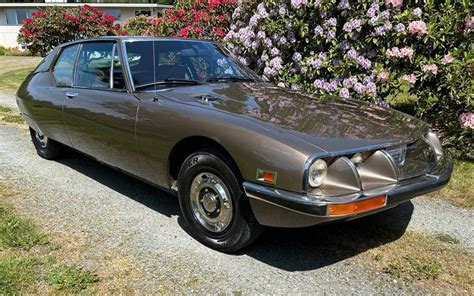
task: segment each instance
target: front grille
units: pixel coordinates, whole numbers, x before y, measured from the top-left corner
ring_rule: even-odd
[[[402,180],[418,176],[429,173],[436,164],[436,156],[434,151],[428,143],[421,139],[413,143],[406,145],[388,148],[386,150],[393,160],[398,169],[399,180]]]

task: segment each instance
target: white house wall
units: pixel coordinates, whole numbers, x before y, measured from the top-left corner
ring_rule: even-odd
[[[6,16],[5,9],[13,9],[17,8],[21,9],[28,8],[34,9],[37,7],[33,5],[28,7],[22,5],[19,7],[12,7],[11,4],[7,7],[1,7],[1,6],[6,4],[0,4],[0,45],[1,46],[9,48],[19,48],[20,46],[17,42],[17,37],[22,26],[14,25],[6,25]],[[161,10],[161,8],[153,7],[155,8],[145,7],[131,7],[127,5],[129,7],[113,7],[109,5],[104,7],[97,7],[102,10],[119,9],[121,10],[121,18],[116,22],[122,24],[129,18],[135,16],[135,11],[148,10],[152,11],[155,16],[157,11]]]

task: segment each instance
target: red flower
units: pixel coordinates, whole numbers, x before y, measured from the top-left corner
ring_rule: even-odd
[[[33,19],[29,18],[24,18],[26,19],[23,19],[22,23],[26,26],[28,26],[33,23]]]
[[[65,15],[64,13],[64,20],[74,22],[80,22],[80,19],[77,17],[66,13]]]
[[[36,11],[38,12],[33,12],[32,15],[32,17],[38,18],[41,17],[46,16],[46,13],[42,11]]]
[[[83,8],[83,9],[91,11],[97,13],[102,14],[102,12],[98,9],[89,5],[86,4],[81,7],[79,8]]]
[[[178,37],[181,37],[188,38],[189,36],[188,28],[186,27],[181,29],[180,29],[177,34]]]
[[[119,35],[128,35],[128,31],[124,30],[123,30],[119,32]]]
[[[20,32],[25,38],[28,38],[31,34],[32,33],[28,30],[24,28],[22,28],[21,27]]]
[[[219,16],[216,16],[216,20],[220,23],[225,22],[225,16],[221,15],[217,15]]]
[[[203,31],[202,27],[196,27],[194,30],[194,32],[199,34],[200,33]]]
[[[115,17],[107,14],[104,14],[103,16],[105,19],[106,20],[110,22],[114,22],[116,19]]]
[[[183,9],[179,9],[178,12],[181,16],[182,15],[186,14],[186,11]]]
[[[226,33],[222,30],[216,27],[213,28],[215,34],[220,37],[222,38],[225,37]]]

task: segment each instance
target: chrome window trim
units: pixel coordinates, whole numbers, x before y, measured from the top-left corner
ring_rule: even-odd
[[[122,50],[120,51],[122,57],[124,68],[125,69],[127,73],[126,78],[127,76],[128,84],[129,88],[132,93],[136,91],[132,76],[131,75],[130,67],[128,59],[128,55],[126,46],[126,42],[134,42],[130,40],[121,40],[120,45],[121,43]]]

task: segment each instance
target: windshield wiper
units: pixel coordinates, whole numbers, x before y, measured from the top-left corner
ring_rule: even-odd
[[[203,82],[201,81],[195,80],[179,79],[169,78],[171,79],[166,79],[146,84],[135,86],[135,89],[147,87],[157,85],[180,85],[178,84],[185,85],[196,85],[203,84]]]
[[[239,82],[243,82],[247,81],[250,82],[254,82],[254,79],[247,77],[239,77],[233,76],[235,77],[210,77],[206,79],[207,82],[211,82],[226,81]]]

